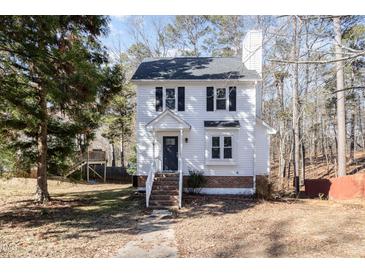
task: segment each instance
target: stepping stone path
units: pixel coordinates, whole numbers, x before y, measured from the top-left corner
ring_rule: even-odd
[[[175,233],[172,227],[172,213],[167,210],[153,210],[152,214],[143,218],[137,225],[139,232],[136,240],[128,242],[125,246],[118,250],[116,257],[125,258],[167,258],[178,257],[178,251],[175,237]]]

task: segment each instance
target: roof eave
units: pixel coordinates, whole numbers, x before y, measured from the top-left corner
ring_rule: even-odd
[[[218,82],[222,81],[239,82],[249,82],[262,81],[262,78],[247,78],[243,79],[131,79],[131,82],[134,83],[156,82],[167,82],[165,81],[172,82]]]

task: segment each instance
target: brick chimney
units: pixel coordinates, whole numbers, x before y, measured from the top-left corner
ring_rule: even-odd
[[[250,30],[246,35],[243,40],[242,49],[242,61],[247,69],[252,70],[256,70],[259,74],[261,77],[262,73],[262,31],[260,30]]]

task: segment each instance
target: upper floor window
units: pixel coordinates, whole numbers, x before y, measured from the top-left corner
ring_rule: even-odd
[[[206,111],[223,110],[236,111],[236,88],[237,87],[233,86],[228,88],[222,87],[217,88],[211,87],[207,87],[206,92]]]
[[[181,111],[185,111],[185,87],[170,88],[156,87],[155,90],[155,106],[156,111],[161,112],[165,109],[168,109]],[[176,91],[177,89],[177,93],[176,95]]]
[[[216,110],[226,110],[227,101],[226,94],[226,88],[217,88],[216,91]]]
[[[175,104],[176,106],[175,100],[176,102],[175,95],[175,89],[171,88],[167,88],[166,91],[165,104],[166,108],[170,109],[175,110]]]

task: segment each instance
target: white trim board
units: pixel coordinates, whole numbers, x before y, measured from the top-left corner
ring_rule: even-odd
[[[242,78],[240,79],[140,79],[136,80],[132,79],[129,81],[136,84],[145,83],[154,83],[162,82],[173,83],[178,82],[185,83],[189,83],[193,82],[198,83],[217,82],[231,83],[238,82],[253,82],[251,83],[257,82],[261,82],[263,78]]]
[[[191,125],[182,119],[179,115],[172,111],[168,109],[166,109],[161,113],[159,114],[149,122],[145,125],[146,128],[152,130],[158,131],[159,129],[160,131],[167,130],[173,130],[186,129],[190,130],[191,129]],[[179,125],[179,126],[171,128],[161,127],[159,125],[160,120],[161,120],[166,116],[168,116],[175,120]],[[157,124],[157,127],[154,126]]]

